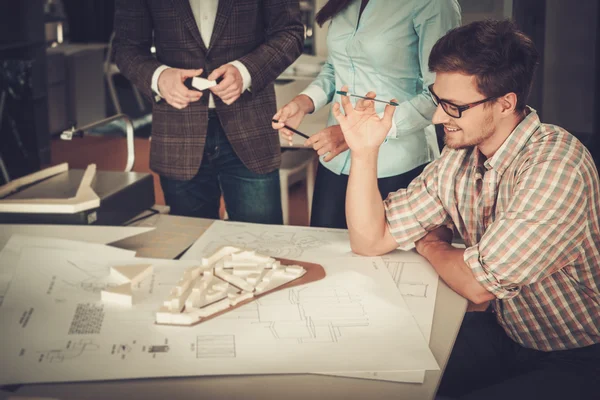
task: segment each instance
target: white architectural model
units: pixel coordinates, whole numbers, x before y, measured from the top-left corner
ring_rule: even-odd
[[[226,246],[219,249],[209,257],[202,258],[202,266],[188,268],[178,283],[172,290],[169,298],[164,301],[163,305],[156,314],[156,323],[174,325],[193,325],[218,313],[234,307],[245,301],[280,287],[303,276],[307,272],[303,267],[296,265],[283,265],[278,261],[271,257],[259,254],[254,251],[230,246]]]
[[[152,274],[153,270],[152,266],[149,264],[137,264],[135,265],[128,265],[111,267],[110,272],[111,277],[115,278],[121,281],[123,283],[115,287],[107,287],[101,291],[101,299],[103,302],[120,304],[129,306],[133,305],[133,287]]]

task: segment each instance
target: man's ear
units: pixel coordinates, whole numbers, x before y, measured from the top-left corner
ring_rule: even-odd
[[[497,102],[501,107],[501,111],[502,115],[511,115],[515,111],[517,103],[517,96],[514,92],[510,92],[498,98]]]

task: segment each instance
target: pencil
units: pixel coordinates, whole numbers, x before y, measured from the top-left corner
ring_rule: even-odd
[[[397,106],[400,104],[399,103],[392,101],[386,101],[374,98],[370,98],[363,96],[358,95],[349,93],[344,91],[336,91],[336,93],[345,96],[350,96],[374,101],[392,105],[393,106]]]
[[[284,124],[284,127],[289,130],[307,139],[311,138],[307,135],[299,131]],[[275,119],[272,119],[273,122],[278,123],[279,123],[279,121]]]

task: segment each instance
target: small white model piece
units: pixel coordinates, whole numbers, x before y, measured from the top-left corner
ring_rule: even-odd
[[[221,259],[225,256],[238,251],[239,250],[235,247],[231,246],[224,246],[215,252],[214,254],[207,258],[202,258],[202,265],[205,266],[211,266],[217,261]]]
[[[183,277],[173,289],[161,308],[156,313],[156,323],[160,324],[183,325],[193,325],[216,314],[235,307],[257,295],[277,288],[303,276],[307,272],[304,268],[296,265],[290,266],[281,266],[280,262],[266,255],[258,254],[252,250],[238,248],[231,246],[226,246],[219,249],[209,257],[202,258],[202,267],[191,268],[186,270]]]
[[[136,264],[134,265],[128,265],[114,266],[110,268],[110,276],[124,283],[114,287],[108,287],[101,291],[101,301],[126,305],[133,306],[133,294],[135,286],[137,285],[147,277],[152,274],[153,269],[151,264]]]
[[[125,283],[115,287],[108,287],[101,291],[101,300],[104,302],[113,303],[130,306],[133,305],[133,295],[131,285],[131,283]]]
[[[117,266],[111,267],[110,272],[111,276],[122,281],[131,283],[133,286],[140,282],[148,276],[152,274],[153,270],[151,264],[138,264],[136,265],[129,265]]]
[[[198,77],[193,77],[192,79],[192,83],[191,83],[193,87],[201,91],[217,85],[216,81],[212,80],[208,80],[204,78]]]

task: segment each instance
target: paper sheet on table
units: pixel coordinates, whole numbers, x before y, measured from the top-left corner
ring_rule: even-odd
[[[10,285],[16,270],[21,253],[24,249],[37,248],[60,249],[77,250],[106,259],[121,259],[132,258],[137,254],[133,251],[120,249],[101,244],[81,242],[72,240],[14,234],[7,242],[0,252],[0,306],[2,305],[4,297],[9,289]],[[40,259],[38,264],[40,268],[44,268],[45,260]]]
[[[0,369],[7,372],[0,379],[0,384],[201,375],[302,373],[339,371],[351,365],[362,371],[391,370],[438,369],[437,364],[408,309],[380,259],[368,259],[356,257],[329,259],[321,262],[328,275],[323,280],[275,292],[214,319],[193,327],[158,326],[154,324],[154,314],[187,267],[197,265],[197,261],[151,260],[135,258],[136,262],[154,264],[154,274],[140,285],[135,306],[128,308],[99,303],[99,295],[80,283],[93,283],[96,289],[110,283],[110,262],[75,251],[33,248],[21,254],[15,276],[0,312],[0,336],[7,339],[0,342]],[[39,268],[38,260],[45,260],[44,268]]]
[[[272,256],[314,262],[335,256],[348,257],[356,256],[351,252],[347,230],[288,226],[279,226],[232,222],[215,221],[200,239],[183,255],[182,259],[198,259],[213,252],[217,248],[224,245],[231,245],[250,248]],[[394,281],[428,344],[429,344],[439,277],[429,263],[414,251],[397,251],[385,255],[383,259]],[[358,378],[420,383],[424,382],[425,370],[415,371],[351,372],[328,373],[328,374]]]
[[[150,231],[155,229],[152,227],[124,227],[102,226],[68,225],[10,224],[0,224],[0,250],[4,247],[9,238],[14,234],[41,236],[55,238],[76,240],[85,242],[105,244]]]

